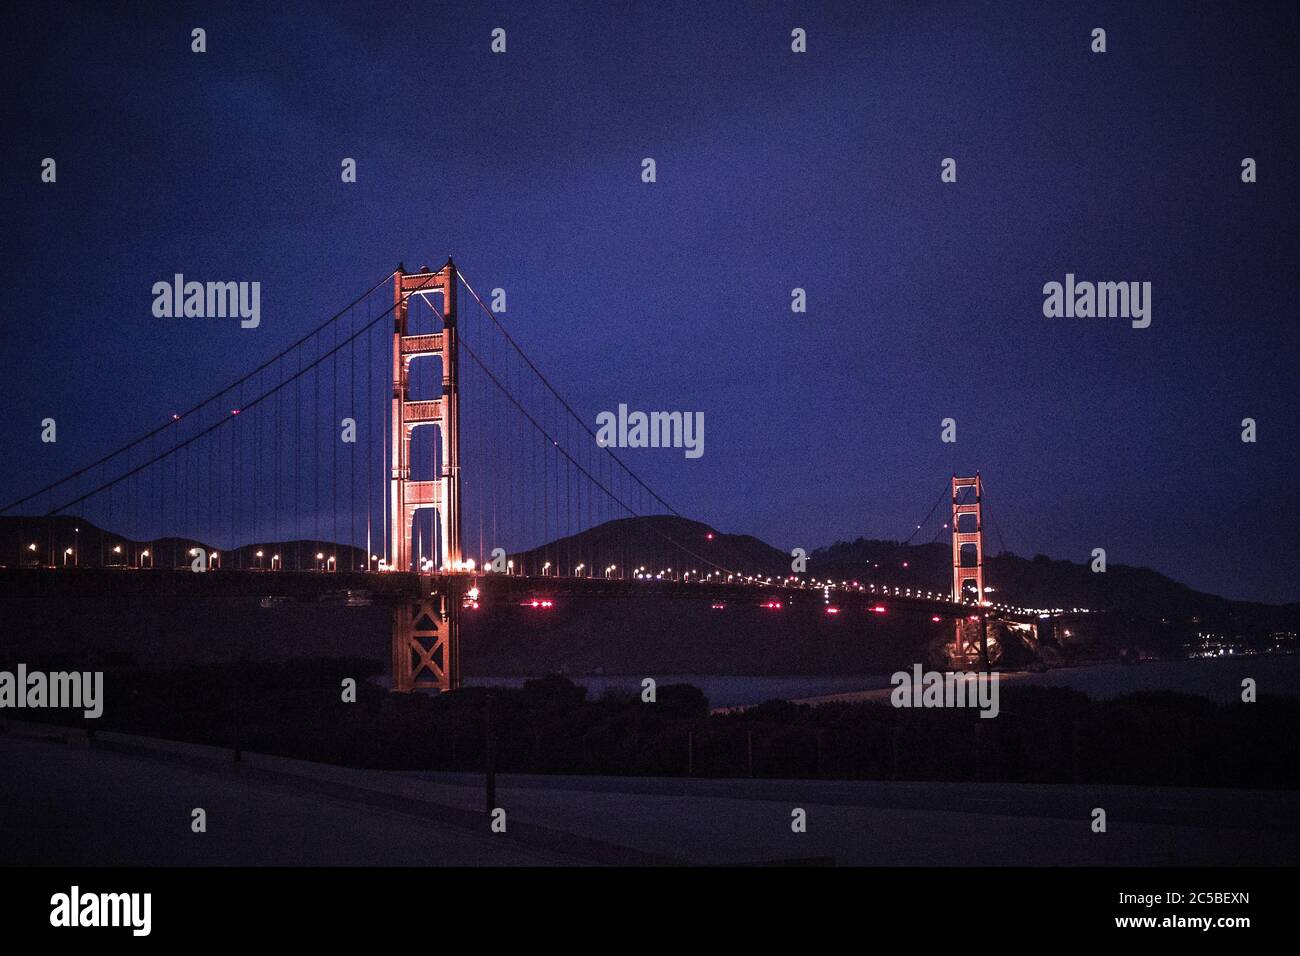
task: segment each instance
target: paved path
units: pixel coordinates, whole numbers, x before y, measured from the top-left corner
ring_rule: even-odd
[[[148,866],[299,865],[553,865],[575,862],[552,852],[528,848],[503,838],[297,788],[246,779],[227,768],[214,771],[101,750],[77,749],[60,744],[0,735],[0,865]],[[191,810],[198,806],[207,811],[207,833],[191,833]]]
[[[1300,856],[1300,798],[1280,792],[1101,786],[526,776],[500,776],[496,803],[507,810],[508,836],[488,833],[482,775],[357,770],[256,754],[233,766],[226,750],[102,733],[97,748],[12,735],[0,736],[0,853],[13,863],[419,865],[689,862],[708,864],[802,861],[865,865],[1288,865]],[[190,809],[201,806],[208,811],[208,834],[190,833]],[[1108,833],[1094,834],[1089,825],[1094,806],[1107,810]],[[807,814],[807,833],[793,833],[790,823],[795,807]]]

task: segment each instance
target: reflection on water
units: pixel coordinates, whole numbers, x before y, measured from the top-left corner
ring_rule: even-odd
[[[1006,683],[1074,688],[1098,700],[1140,691],[1174,691],[1197,694],[1221,702],[1240,699],[1242,678],[1254,678],[1259,695],[1300,696],[1300,655],[1288,655],[1153,662],[1137,665],[1107,663],[1058,669],[1042,673],[1003,673]],[[700,687],[714,708],[751,705],[774,699],[796,700],[869,699],[890,688],[890,673],[847,676],[741,676],[651,674],[632,676],[571,676],[572,681],[587,688],[593,698],[612,688],[639,693],[643,677],[653,676],[659,686],[685,682]],[[479,677],[466,680],[468,685],[521,687],[525,677]]]

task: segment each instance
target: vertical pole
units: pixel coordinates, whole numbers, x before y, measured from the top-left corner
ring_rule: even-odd
[[[392,661],[393,691],[407,693],[412,690],[411,655],[409,644],[409,625],[411,610],[408,601],[399,601],[393,606],[391,627],[392,639]]]
[[[458,394],[459,366],[457,322],[457,271],[450,257],[443,269],[445,285],[444,290],[444,350],[443,373],[444,430],[443,453],[444,457],[442,530],[443,534],[444,562],[454,569],[462,559],[460,501],[459,424],[459,398]]]
[[[230,656],[230,671],[229,678],[231,682],[233,709],[233,736],[232,757],[234,763],[242,762],[242,751],[240,729],[240,708],[239,675],[233,647]]]
[[[960,513],[958,505],[959,488],[957,475],[953,473],[951,489],[951,523],[952,547],[952,602],[960,602],[962,595],[962,581],[960,571],[960,546],[959,535]],[[958,628],[958,641],[960,641],[960,622]]]
[[[484,712],[485,734],[485,812],[491,814],[496,806],[496,754],[495,739],[492,723],[492,716],[494,695],[490,692],[486,695]]]
[[[445,689],[449,691],[461,689],[462,683],[460,654],[459,650],[463,605],[463,581],[453,576],[447,579],[447,591],[445,621],[446,633],[444,653]]]
[[[951,493],[951,528],[952,550],[952,601],[958,605],[962,599],[962,578],[961,573],[959,528],[960,524],[959,493],[958,477],[954,472],[952,476]],[[963,650],[963,641],[964,615],[959,614],[954,621],[954,637],[952,649],[949,655],[951,661],[959,661]]]
[[[984,577],[983,541],[982,490],[982,479],[978,470],[975,476],[977,529],[976,548],[977,567],[976,571],[977,589],[977,599],[982,606],[985,600]],[[983,652],[986,669],[988,665],[987,654],[987,647],[983,646]],[[983,617],[981,623],[981,641],[985,640]]]
[[[407,534],[402,527],[402,517],[404,512],[403,483],[406,465],[403,442],[403,403],[405,396],[405,377],[401,349],[401,338],[405,334],[407,306],[402,291],[404,271],[400,264],[394,277],[394,326],[392,340],[391,380],[392,386],[390,432],[391,473],[388,515],[390,551],[387,556],[390,570],[409,571],[409,554]]]

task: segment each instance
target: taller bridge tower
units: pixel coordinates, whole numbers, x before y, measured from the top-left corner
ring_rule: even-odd
[[[441,270],[406,273],[400,265],[394,277],[394,324],[392,344],[391,475],[388,515],[390,532],[389,568],[401,572],[422,572],[412,548],[416,512],[432,508],[438,512],[440,540],[431,550],[431,574],[419,574],[417,596],[393,609],[393,689],[405,692],[423,688],[453,691],[461,685],[459,645],[461,586],[454,574],[435,574],[462,570],[460,492],[457,309],[457,273],[450,257]],[[411,439],[416,428],[433,425],[440,429],[441,465],[437,477],[417,479],[412,476]],[[409,382],[412,360],[439,357],[442,383],[440,398],[412,400]],[[408,326],[408,306],[411,296],[435,297],[443,330],[411,335]]]
[[[400,572],[413,570],[413,520],[417,511],[430,508],[438,510],[441,554],[432,548],[433,570],[460,570],[461,556],[460,490],[456,268],[450,258],[441,270],[406,274],[400,266],[394,277],[394,323],[392,357],[391,462],[389,521],[391,532],[389,567]],[[418,481],[411,476],[411,437],[416,428],[432,425],[439,427],[441,440],[441,467],[439,476]],[[409,386],[411,361],[435,356],[441,360],[442,386],[440,399],[411,400]],[[438,296],[443,325],[441,332],[408,335],[408,303],[411,296]]]

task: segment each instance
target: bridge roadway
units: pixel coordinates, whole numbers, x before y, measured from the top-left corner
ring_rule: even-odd
[[[749,605],[777,602],[784,608],[835,608],[844,615],[870,613],[875,607],[954,619],[980,613],[977,607],[887,588],[832,589],[828,599],[821,587],[711,581],[587,578],[490,574],[452,574],[422,575],[398,572],[249,570],[217,569],[199,573],[188,569],[82,568],[9,568],[0,568],[0,598],[52,598],[99,595],[138,599],[165,597],[223,598],[280,596],[295,601],[345,601],[349,592],[373,603],[397,603],[418,598],[423,588],[446,589],[462,595],[477,587],[480,602],[521,604],[534,599],[555,601],[558,607],[567,598],[702,600],[724,604]],[[983,609],[991,617],[1032,622],[1034,614],[991,607]]]

